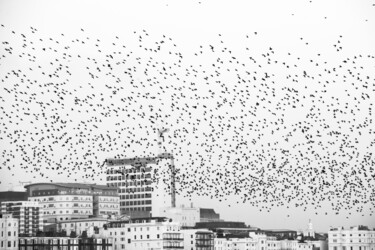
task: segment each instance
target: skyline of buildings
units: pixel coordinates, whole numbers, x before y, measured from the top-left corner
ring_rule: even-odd
[[[25,186],[29,201],[39,202],[43,206],[44,212],[44,219],[48,222],[67,220],[77,218],[87,218],[91,216],[108,215],[120,215],[119,199],[117,189],[103,185],[72,183],[34,183]]]

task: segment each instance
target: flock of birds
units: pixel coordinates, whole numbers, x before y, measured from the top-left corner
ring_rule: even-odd
[[[16,174],[22,171],[32,180],[97,180],[105,183],[107,165],[102,162],[108,157],[122,158],[154,156],[157,152],[158,130],[162,127],[171,129],[164,136],[166,149],[174,155],[176,168],[177,192],[186,197],[201,195],[224,201],[236,197],[238,203],[247,203],[267,212],[278,206],[319,209],[328,202],[336,213],[347,209],[350,213],[363,212],[364,205],[369,204],[371,215],[375,206],[375,155],[374,99],[375,95],[375,56],[366,54],[344,55],[344,39],[341,35],[332,47],[335,59],[329,58],[310,47],[310,55],[279,51],[271,46],[257,51],[246,45],[257,39],[261,39],[261,34],[251,31],[243,37],[243,48],[228,46],[224,34],[218,34],[216,40],[194,47],[194,51],[184,50],[172,38],[165,35],[151,35],[146,31],[137,31],[124,39],[117,36],[109,41],[92,38],[82,29],[76,38],[71,39],[68,34],[44,36],[35,28],[20,32],[1,24],[0,31],[0,170]],[[168,180],[169,172],[165,171],[160,177]]]

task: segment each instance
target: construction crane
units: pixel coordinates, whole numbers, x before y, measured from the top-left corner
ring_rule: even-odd
[[[139,168],[147,164],[156,164],[158,160],[163,159],[170,159],[171,182],[171,207],[176,207],[176,198],[175,175],[175,169],[174,158],[173,153],[168,153],[163,145],[164,139],[164,134],[170,131],[168,128],[158,129],[158,140],[159,152],[156,157],[135,158],[115,159],[106,159],[103,164],[107,164],[107,166],[111,166],[130,165],[134,167]]]

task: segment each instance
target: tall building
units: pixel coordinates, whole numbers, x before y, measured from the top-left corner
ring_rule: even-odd
[[[161,215],[161,208],[173,205],[173,201],[175,200],[174,188],[174,183],[170,177],[171,175],[171,160],[170,154],[158,157],[144,158],[116,159],[110,159],[106,160],[107,166],[107,186],[118,188],[120,196],[120,204],[121,214],[125,214],[129,215],[133,218],[151,217],[156,217]]]
[[[98,216],[119,215],[120,208],[119,203],[119,198],[117,188],[109,187],[103,185],[72,183],[37,183],[24,186],[26,187],[29,201],[39,202],[44,209],[44,217],[47,222],[52,222],[75,219],[88,218],[91,216]]]
[[[14,218],[19,219],[19,232],[18,230],[20,236],[35,236],[37,232],[43,230],[43,209],[41,205],[37,202],[25,201],[12,201],[8,202],[3,202],[1,205],[1,214],[12,214]]]
[[[19,228],[19,219],[15,218],[13,218],[12,214],[0,214],[0,226],[1,224],[0,232],[1,230],[0,239],[0,249],[7,250],[18,250],[18,242],[19,236],[18,232]]]
[[[328,244],[329,250],[375,250],[375,229],[370,229],[365,226],[356,226],[349,229],[339,228],[332,228],[328,233]]]

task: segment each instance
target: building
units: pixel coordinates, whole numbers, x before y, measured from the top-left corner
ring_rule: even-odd
[[[164,217],[170,218],[174,221],[180,222],[181,227],[194,227],[197,222],[206,222],[221,221],[220,219],[220,215],[216,213],[215,213],[214,209],[200,208],[194,208],[192,203],[190,207],[180,206],[182,207],[165,207],[161,209],[161,211],[160,215]]]
[[[213,210],[215,209],[207,208],[200,208],[200,222],[210,222],[223,221],[221,220],[220,219],[220,215]]]
[[[375,229],[370,229],[365,226],[356,226],[348,229],[340,228],[331,228],[328,234],[328,244],[329,250],[375,250]]]
[[[200,209],[198,208],[180,206],[182,207],[166,207],[161,209],[161,216],[169,218],[175,221],[179,222],[182,227],[194,227],[197,222],[200,222]]]
[[[263,232],[267,235],[270,236],[274,236],[279,240],[293,240],[297,239],[298,234],[297,231],[288,229],[269,229],[265,230],[260,230]]]
[[[172,206],[173,200],[175,200],[175,195],[173,191],[174,183],[170,178],[160,178],[163,176],[171,175],[171,160],[167,157],[153,157],[149,158],[110,159],[106,159],[107,167],[107,185],[110,187],[114,187],[119,189],[121,214],[127,214],[133,218],[152,217],[161,217],[161,209],[165,207]]]
[[[200,229],[207,229],[214,232],[218,235],[235,235],[239,236],[240,235],[244,237],[248,237],[249,233],[255,230],[254,228],[247,227],[245,223],[243,222],[222,221],[216,221],[212,222],[197,222],[195,227],[193,228]]]
[[[304,239],[304,241],[310,245],[312,245],[313,249],[314,250],[328,250],[328,241],[326,240],[315,239],[317,238],[313,239],[308,239],[310,240]]]
[[[305,242],[301,242],[297,240],[281,240],[281,250],[313,250],[313,245],[309,243]]]
[[[82,235],[83,232],[86,231],[87,236],[90,237],[99,232],[99,229],[104,227],[108,222],[108,219],[104,218],[89,218],[85,219],[78,219],[65,221],[61,221],[57,223],[57,231],[60,232],[65,231],[67,236],[71,235],[73,231],[77,236]]]
[[[247,236],[241,235],[243,234],[237,235],[221,235],[215,238],[215,250],[281,250],[281,242],[275,239],[277,237],[270,237],[263,233],[255,232],[250,232]]]
[[[119,215],[120,208],[119,203],[119,198],[117,188],[113,188],[102,185],[73,183],[37,183],[24,186],[27,190],[28,200],[31,201],[39,202],[44,209],[44,218],[46,222],[53,223],[59,221],[84,218],[113,215]]]
[[[155,249],[183,249],[183,234],[181,233],[179,223],[170,221],[170,220],[164,217],[147,217],[145,218],[139,218],[128,220],[109,222],[106,227],[100,230],[99,235],[100,237],[113,238],[114,246],[114,250],[126,249],[130,250]]]
[[[214,234],[213,232],[206,229],[184,229],[180,231],[183,235],[184,243],[184,249],[187,250],[214,250]]]
[[[1,192],[0,193],[0,205],[1,207],[1,203],[5,201],[27,201],[27,193],[23,191],[3,191]]]
[[[29,237],[27,238],[21,238],[19,241],[19,250],[40,249],[55,249],[72,250],[85,249],[106,250],[112,250],[113,248],[111,239],[101,238],[80,238],[58,237]]]
[[[0,249],[5,250],[18,250],[18,244],[19,236],[18,231],[19,225],[19,221],[17,218],[13,218],[12,214],[0,214],[0,222],[1,226],[0,231]]]
[[[19,219],[19,236],[35,236],[37,232],[43,230],[43,209],[41,205],[37,202],[25,201],[11,201],[7,202],[3,202],[1,206],[1,214],[9,213],[13,215],[13,217]]]

